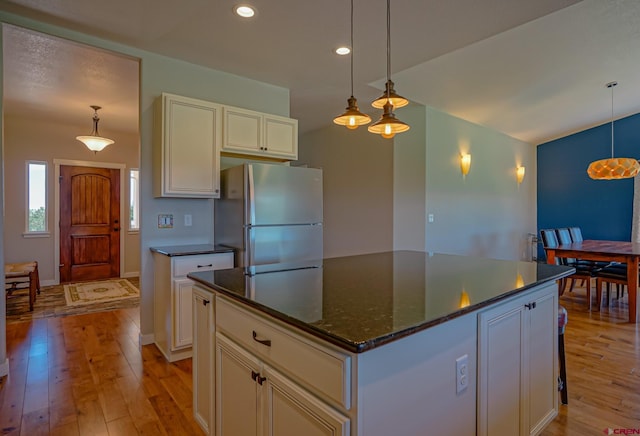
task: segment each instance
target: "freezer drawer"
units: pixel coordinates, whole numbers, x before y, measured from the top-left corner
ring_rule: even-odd
[[[322,259],[323,255],[322,225],[287,225],[281,226],[247,227],[246,232],[246,249],[243,255],[243,266]]]

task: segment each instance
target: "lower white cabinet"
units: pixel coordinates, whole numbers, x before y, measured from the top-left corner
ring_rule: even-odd
[[[217,432],[218,436],[228,435],[309,436],[346,436],[350,434],[349,419],[311,394],[288,378],[218,332],[216,336],[216,376]]]
[[[215,401],[215,351],[214,347],[215,333],[215,297],[195,284],[193,288],[193,326],[194,332],[192,369],[194,382],[193,387],[193,412],[196,421],[206,434],[214,434]]]
[[[558,405],[557,382],[557,286],[553,284],[520,298],[515,298],[479,314],[478,369],[478,403],[477,432],[478,436],[493,435],[536,435],[557,415]]]
[[[192,289],[194,282],[185,276],[190,272],[232,268],[234,264],[233,252],[202,254],[175,256],[168,256],[154,251],[153,255],[154,265],[154,334],[155,344],[169,361],[174,361],[187,358],[192,356],[193,327],[192,310]]]

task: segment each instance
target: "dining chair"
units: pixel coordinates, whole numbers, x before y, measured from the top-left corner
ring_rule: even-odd
[[[571,280],[570,291],[572,291],[575,280],[584,280],[589,310],[591,307],[591,279],[595,277],[595,273],[599,268],[589,265],[583,265],[571,258],[560,258],[556,257],[556,263],[558,264],[570,266],[576,269],[575,273],[567,277],[560,282],[559,295],[563,295],[568,281]],[[558,232],[554,229],[544,229],[540,231],[541,239],[546,253],[547,249],[557,248],[560,244],[558,237]],[[566,244],[572,242],[569,240]]]
[[[562,306],[558,304],[558,346],[559,368],[559,374],[558,387],[561,393],[561,400],[562,404],[568,404],[568,396],[566,374],[566,364],[565,351],[564,336],[565,330],[568,320],[567,310]]]
[[[602,285],[606,284],[606,302],[605,306],[609,306],[611,299],[611,285],[616,284],[616,299],[622,298],[620,297],[624,295],[624,288],[628,285],[627,272],[627,264],[618,263],[603,268],[596,273],[596,293],[597,307],[600,308],[602,304]]]

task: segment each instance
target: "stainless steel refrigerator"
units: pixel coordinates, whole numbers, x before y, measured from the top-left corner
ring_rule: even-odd
[[[246,267],[266,264],[320,260],[323,256],[322,227],[323,216],[322,181],[322,170],[318,169],[259,163],[248,163],[221,171],[221,196],[214,204],[215,216],[215,243],[236,249],[236,265]]]

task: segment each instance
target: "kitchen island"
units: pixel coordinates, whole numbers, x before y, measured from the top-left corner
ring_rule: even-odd
[[[552,265],[406,251],[401,251],[326,259],[308,264],[285,264],[192,273],[187,276],[198,283],[194,290],[194,415],[209,434],[272,434],[276,435],[321,434],[359,435],[486,434],[537,434],[557,415],[557,287],[554,281],[574,272],[571,268]]]

